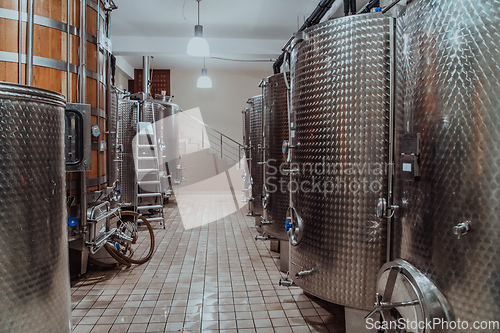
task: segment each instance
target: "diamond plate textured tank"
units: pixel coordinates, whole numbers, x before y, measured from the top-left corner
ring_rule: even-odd
[[[133,154],[133,139],[137,132],[137,128],[139,104],[137,101],[123,100],[119,99],[118,104],[119,115],[118,128],[118,138],[120,162],[119,179],[121,190],[121,199],[122,203],[134,205],[137,196],[136,189],[136,176],[134,159]]]
[[[263,168],[262,164],[263,159],[262,148],[263,141],[262,134],[262,95],[252,97],[248,100],[250,111],[250,134],[249,138],[250,150],[250,169],[252,188],[252,195],[253,199],[252,201],[253,213],[260,216],[263,212],[262,202],[261,198],[263,186]]]
[[[289,192],[288,188],[290,175],[279,170],[287,169],[285,156],[282,150],[282,145],[284,141],[289,139],[288,120],[288,92],[284,74],[277,74],[268,78],[263,90],[264,140],[264,161],[266,161],[264,173],[265,177],[264,181],[265,187],[264,191],[265,197],[263,202],[264,210],[264,217],[272,224],[264,224],[263,227],[266,234],[273,237],[283,240],[289,240],[285,229],[286,211],[289,206]],[[289,73],[287,73],[287,80],[290,81]]]
[[[500,49],[500,1],[446,0],[419,0],[409,4],[404,18],[405,78],[405,98],[403,119],[398,122],[399,159],[396,164],[398,191],[395,197],[401,207],[396,213],[396,224],[393,258],[402,258],[416,267],[434,282],[449,302],[456,318],[469,322],[498,320],[500,312],[500,127]],[[418,150],[412,140],[421,142]],[[499,328],[481,332],[500,332]],[[452,332],[467,332],[460,329]]]
[[[387,182],[386,165],[388,161],[389,114],[391,102],[390,89],[390,65],[391,33],[394,20],[376,12],[327,21],[307,29],[296,41],[292,55],[292,137],[293,155],[290,169],[300,171],[292,173],[291,188],[294,207],[303,226],[298,244],[291,247],[290,271],[295,283],[309,293],[322,299],[349,307],[363,309],[372,309],[378,271],[386,259],[386,221],[377,218],[375,209],[378,197],[387,197]]]
[[[64,121],[65,101],[62,95],[45,90],[12,84],[0,83],[0,171],[0,332],[69,332],[71,315],[70,310],[70,294],[66,221],[64,138],[65,128]]]

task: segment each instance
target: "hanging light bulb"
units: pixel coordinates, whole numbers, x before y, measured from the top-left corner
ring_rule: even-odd
[[[200,23],[200,0],[196,0],[198,3],[198,23],[195,27],[195,36],[189,41],[187,49],[187,54],[193,56],[201,57],[205,57],[209,56],[209,46],[207,41],[203,37],[203,27]]]
[[[199,78],[197,82],[197,87],[200,88],[212,88],[212,82],[210,78],[207,74],[207,70],[205,67],[205,57],[204,60],[204,67],[202,70],[202,74]]]

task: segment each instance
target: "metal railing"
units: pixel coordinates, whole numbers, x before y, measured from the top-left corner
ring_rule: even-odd
[[[194,121],[182,122],[181,132],[194,143],[200,144],[202,148],[206,148],[211,149],[216,152],[219,157],[231,163],[238,164],[238,167],[241,168],[242,150],[244,145],[224,134],[192,116],[187,113],[182,113],[183,116],[187,116]]]

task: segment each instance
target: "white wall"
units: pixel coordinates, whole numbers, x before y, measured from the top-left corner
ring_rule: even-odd
[[[179,105],[181,109],[186,110],[197,107],[200,108],[204,122],[217,130],[241,143],[242,141],[242,117],[241,112],[243,108],[247,107],[246,101],[250,97],[261,94],[261,90],[258,86],[262,79],[272,74],[272,65],[268,71],[234,70],[212,70],[208,69],[208,74],[212,80],[213,84],[213,88],[209,89],[201,89],[196,87],[197,80],[201,73],[201,69],[196,70],[190,69],[171,69],[171,93],[174,97],[173,102]]]
[[[118,67],[116,67],[115,76],[115,87],[116,87],[122,90],[125,89],[129,90],[128,89],[128,80],[131,79],[125,72]]]

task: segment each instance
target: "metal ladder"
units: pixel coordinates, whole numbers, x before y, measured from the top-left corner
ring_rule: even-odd
[[[161,187],[159,163],[157,139],[155,125],[154,104],[151,104],[151,112],[145,107],[143,107],[142,120],[152,119],[152,122],[148,121],[139,121],[137,124],[137,135],[136,146],[137,166],[136,171],[137,180],[136,184],[137,188],[136,208],[137,212],[153,210],[156,211],[158,216],[154,217],[148,217],[148,221],[159,221],[165,230],[163,203],[163,195]],[[154,199],[154,204],[148,205],[139,205],[139,199],[146,198]],[[144,190],[141,185],[145,185],[154,189],[151,191]],[[150,178],[152,174],[154,179],[142,180],[147,174]],[[141,143],[145,137],[149,143]],[[147,168],[144,164],[148,164]]]

